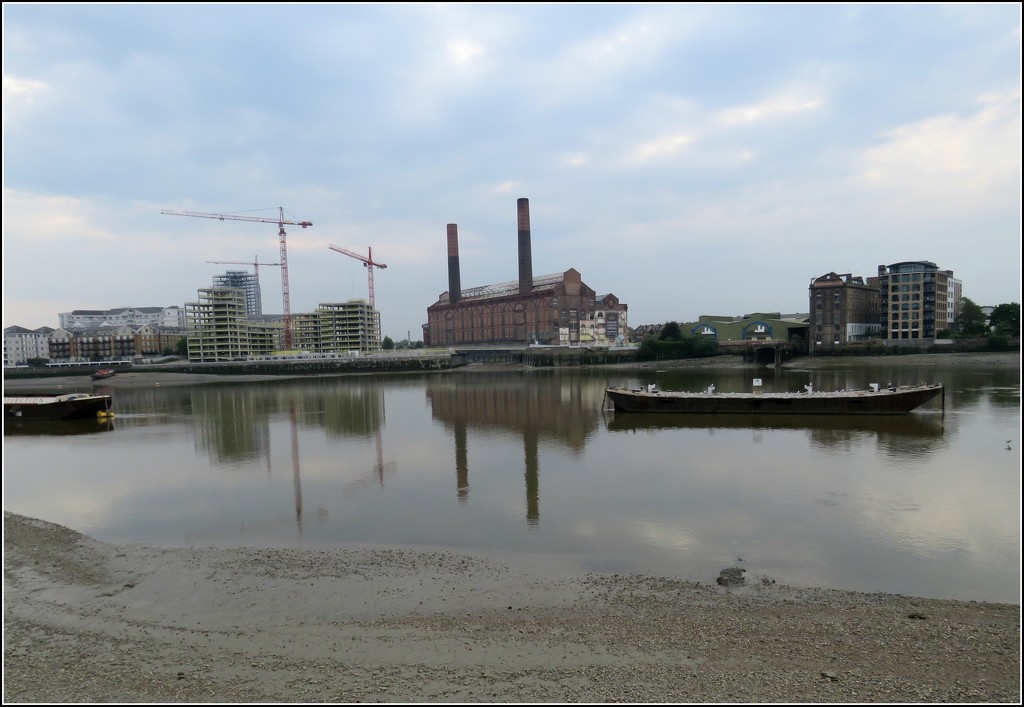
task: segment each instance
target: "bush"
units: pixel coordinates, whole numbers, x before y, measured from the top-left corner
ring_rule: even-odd
[[[679,340],[663,340],[652,334],[644,338],[638,349],[637,359],[642,361],[672,359],[702,358],[717,355],[718,351],[717,340],[694,336],[683,337]]]
[[[1009,348],[1009,339],[1007,336],[1000,334],[993,334],[987,337],[988,348],[994,351],[1001,351]]]

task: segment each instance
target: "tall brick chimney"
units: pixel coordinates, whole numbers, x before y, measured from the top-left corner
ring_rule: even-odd
[[[453,304],[457,303],[461,297],[460,270],[458,245],[457,224],[447,224],[447,233],[448,265],[449,291],[449,302]]]
[[[517,202],[518,226],[519,294],[527,294],[533,289],[531,236],[529,208],[529,202],[527,198],[519,198]]]

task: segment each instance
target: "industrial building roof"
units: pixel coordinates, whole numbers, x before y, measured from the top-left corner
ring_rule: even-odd
[[[463,289],[461,293],[462,299],[486,299],[513,295],[519,292],[519,280],[506,282],[471,288]],[[533,277],[533,291],[540,289],[550,289],[564,280],[565,272]]]

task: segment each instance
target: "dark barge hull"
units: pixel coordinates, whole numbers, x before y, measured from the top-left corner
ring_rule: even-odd
[[[111,406],[111,395],[68,394],[55,396],[4,396],[4,421],[21,420],[40,420],[44,421],[94,418],[109,411]]]
[[[899,386],[895,389],[804,393],[694,393],[634,390],[622,388],[610,388],[605,392],[617,412],[651,412],[697,414],[797,414],[820,415],[881,415],[906,414],[944,393],[942,385]]]

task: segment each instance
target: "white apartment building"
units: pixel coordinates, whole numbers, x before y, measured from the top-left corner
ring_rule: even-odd
[[[124,325],[136,328],[147,324],[151,324],[164,327],[185,328],[185,310],[175,305],[170,307],[131,307],[102,310],[77,310],[58,314],[60,327],[69,331],[80,329],[91,329],[103,326],[115,327]]]
[[[49,327],[43,327],[33,330],[29,330],[19,326],[12,326],[4,329],[3,356],[3,367],[27,365],[28,360],[36,358],[45,359],[49,358],[49,337],[54,330]]]

